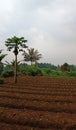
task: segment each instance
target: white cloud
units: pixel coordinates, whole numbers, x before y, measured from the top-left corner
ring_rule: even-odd
[[[0,48],[5,48],[4,45],[4,41],[7,40],[5,39],[14,35],[19,36],[24,36],[28,41],[27,45],[31,46],[29,47],[34,47],[39,50],[40,53],[42,53],[43,57],[41,61],[46,62],[51,62],[55,64],[61,64],[63,61],[63,64],[66,60],[67,62],[76,64],[75,55],[76,57],[76,50],[75,52],[76,44],[76,0],[8,0],[4,1],[0,1],[0,42],[1,40]],[[7,56],[7,60],[9,58],[13,56]]]

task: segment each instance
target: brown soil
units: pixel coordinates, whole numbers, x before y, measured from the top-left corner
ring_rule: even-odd
[[[76,78],[57,78],[43,77],[37,76],[39,77],[34,76],[36,77],[29,76],[31,77],[25,76],[18,77],[18,83],[16,84],[13,83],[13,78],[7,78],[5,79],[5,83],[2,85],[0,85],[0,130],[76,130]]]

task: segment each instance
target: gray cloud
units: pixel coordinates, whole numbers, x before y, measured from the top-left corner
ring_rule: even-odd
[[[76,64],[75,55],[76,57],[76,50],[75,52],[76,44],[76,0],[9,0],[3,1],[5,0],[1,1],[0,2],[0,40],[1,42],[0,47],[3,47],[4,49],[4,41],[7,40],[5,39],[14,35],[20,36],[24,36],[27,40],[28,38],[28,43],[27,43],[30,47],[34,47],[39,50],[39,52],[43,54],[43,59],[42,57],[41,61],[46,62],[50,62],[56,64],[63,64],[64,62],[68,62],[71,64]],[[9,58],[10,60],[11,55],[6,57]]]

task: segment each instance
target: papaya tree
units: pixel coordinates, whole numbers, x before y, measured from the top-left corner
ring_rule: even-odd
[[[26,44],[24,43],[28,41],[23,38],[25,37],[19,37],[13,36],[15,37],[8,38],[5,42],[6,47],[7,46],[8,51],[14,50],[13,51],[13,52],[15,56],[15,62],[14,75],[14,82],[17,83],[17,57],[19,53],[19,52],[23,51],[23,48],[27,48]]]

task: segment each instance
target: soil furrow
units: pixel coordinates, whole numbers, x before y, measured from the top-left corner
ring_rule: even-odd
[[[67,99],[63,99],[59,98],[61,99],[57,98],[59,99],[55,98],[49,98],[49,100],[46,96],[46,100],[44,97],[44,99],[38,98],[33,97],[35,98],[30,97],[32,98],[28,97],[25,96],[25,97],[20,96],[22,97],[15,96],[11,95],[13,96],[9,95],[0,95],[0,100],[3,100],[4,98],[8,100],[8,99],[12,99],[13,100],[14,99],[24,101],[22,100],[33,101],[38,101],[39,103],[39,101],[53,103],[58,103],[63,104],[68,103],[66,104],[71,103],[75,103],[76,101],[76,100],[70,99],[71,100]]]
[[[18,93],[29,94],[33,94],[37,95],[35,94],[42,95],[51,95],[49,96],[55,95],[53,96],[57,95],[56,96],[60,95],[67,96],[76,96],[76,91],[75,93],[67,92],[69,93],[65,92],[44,92],[38,91],[40,92],[34,91],[36,92],[32,91],[31,92],[29,91],[22,91],[24,90],[21,91],[17,90],[19,91],[14,90],[10,89],[12,90],[0,90],[0,92],[6,92],[10,93],[10,92],[14,93]]]
[[[69,96],[71,95],[63,97],[65,96],[63,95],[40,95],[36,94],[38,95],[32,94],[26,94],[20,93],[16,93],[8,92],[10,93],[6,92],[0,92],[0,97],[4,97],[13,98],[21,99],[32,100],[38,100],[47,101],[47,99],[49,103],[51,101],[55,101],[68,102],[76,102],[76,96]]]
[[[61,113],[62,112],[75,114],[76,112],[76,104],[74,103],[66,103],[62,104],[64,103],[55,102],[49,103],[50,102],[38,101],[31,101],[33,102],[25,100],[20,100],[12,99],[12,100],[7,98],[5,99],[1,99],[0,102],[0,106],[3,107],[1,106],[11,108],[22,109],[26,109],[33,110],[38,111],[36,110],[43,111],[56,112],[60,112]]]
[[[68,118],[69,119],[70,114],[61,113],[63,114],[58,113],[56,114],[57,113],[53,113],[45,112],[47,113],[40,111],[36,111],[22,110],[23,111],[15,109],[10,109],[6,108],[6,109],[2,107],[2,109],[0,106],[0,121],[3,122],[8,123],[14,125],[12,124],[24,125],[28,125],[33,127],[46,128],[51,128],[53,127],[58,129],[59,130],[59,129],[64,127],[65,125],[66,127],[66,123],[68,126],[71,122],[71,125],[75,125],[76,121],[74,120],[76,115],[72,115],[70,120],[68,120],[67,121],[67,116]],[[62,119],[61,117],[63,117],[63,121]]]
[[[18,79],[18,83],[16,84],[13,83],[14,79],[12,78],[6,78],[4,84],[0,85],[0,129],[3,130],[47,130],[76,130],[76,78],[56,78],[40,76],[19,76]]]

